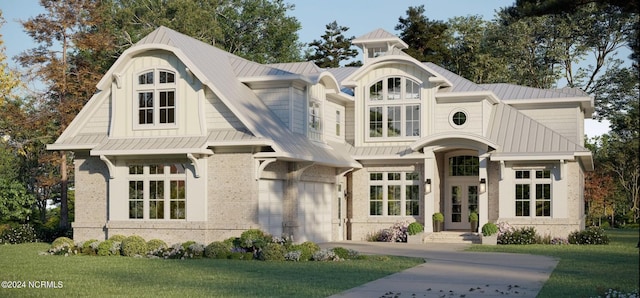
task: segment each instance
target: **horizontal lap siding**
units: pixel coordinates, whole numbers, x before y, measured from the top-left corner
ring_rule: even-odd
[[[288,128],[290,124],[290,113],[289,88],[275,88],[273,89],[265,89],[253,90],[256,94],[278,117]]]
[[[578,126],[583,122],[583,119],[579,118],[580,114],[577,108],[556,108],[552,109],[519,109],[519,111],[537,121],[547,127],[559,133],[570,140],[579,144],[582,144],[582,134],[578,134],[580,130]]]
[[[206,94],[205,117],[207,121],[207,130],[216,129],[229,129],[231,128],[239,130],[244,128],[244,126],[240,121],[228,108],[223,102],[219,100],[217,96],[210,91],[207,91]]]

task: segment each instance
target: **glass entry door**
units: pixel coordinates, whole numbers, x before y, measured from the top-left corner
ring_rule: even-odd
[[[469,214],[472,212],[478,212],[478,180],[474,178],[468,179],[454,179],[460,181],[450,181],[447,185],[447,191],[445,199],[445,229],[454,230],[470,230]]]

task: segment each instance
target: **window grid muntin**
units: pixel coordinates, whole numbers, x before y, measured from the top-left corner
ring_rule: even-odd
[[[421,118],[420,109],[420,84],[410,78],[399,76],[394,76],[379,80],[369,86],[369,96],[367,101],[369,109],[368,116],[369,129],[368,138],[372,139],[376,138],[412,138],[420,136],[420,122]]]
[[[370,216],[420,216],[420,176],[418,172],[411,172],[395,171],[393,172],[373,172],[369,173],[369,186]]]
[[[129,182],[130,186],[129,195],[129,219],[135,219],[166,220],[186,219],[186,169],[184,165],[179,163],[159,164],[151,163],[153,164],[131,164],[128,166],[129,170]],[[143,218],[138,215],[139,209],[140,195],[134,192],[142,188],[143,198]]]
[[[551,170],[546,169],[540,170],[527,169],[525,170],[515,170],[515,177],[516,181],[515,188],[515,205],[516,217],[551,217],[552,211],[552,187]]]
[[[158,126],[162,127],[166,126],[175,127],[177,122],[176,76],[176,72],[168,70],[158,69],[153,69],[138,75],[136,90],[138,100],[136,103],[137,115],[136,128],[153,128]]]

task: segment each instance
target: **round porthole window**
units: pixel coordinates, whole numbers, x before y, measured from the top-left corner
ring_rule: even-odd
[[[461,111],[458,111],[454,113],[451,120],[456,126],[461,126],[465,124],[467,120],[467,116],[465,112]]]

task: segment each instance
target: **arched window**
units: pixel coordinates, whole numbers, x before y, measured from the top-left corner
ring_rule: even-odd
[[[388,77],[372,84],[367,88],[369,89],[367,102],[368,110],[368,120],[369,125],[368,138],[379,138],[416,137],[420,137],[420,121],[421,117],[420,108],[421,104],[420,99],[420,92],[421,88],[419,83],[411,79],[404,77]]]
[[[146,71],[138,75],[136,87],[136,96],[137,120],[135,123],[140,127],[152,127],[157,125],[164,126],[176,124],[176,77],[175,72],[155,69]]]

